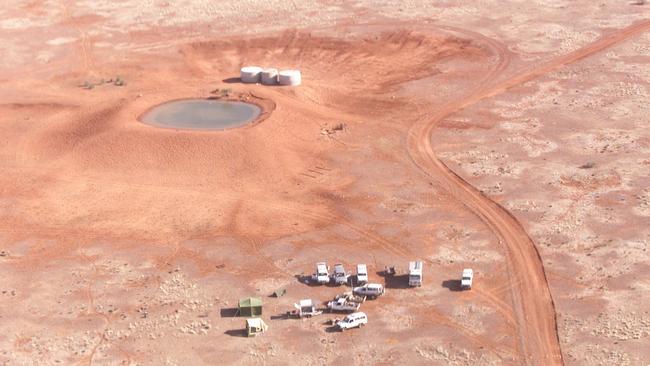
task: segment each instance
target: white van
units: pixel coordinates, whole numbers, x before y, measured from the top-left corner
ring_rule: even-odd
[[[354,293],[361,296],[366,296],[372,299],[384,294],[385,292],[383,285],[373,283],[369,283],[362,286],[356,287],[353,290]]]
[[[358,264],[357,266],[357,270],[356,279],[358,284],[364,284],[368,282],[368,275],[367,268],[366,264]]]
[[[357,312],[347,315],[343,320],[337,321],[336,326],[342,331],[358,327],[361,327],[368,323],[368,319],[366,314],[362,312]]]
[[[423,265],[422,261],[413,261],[409,263],[409,286],[413,287],[417,287],[422,286],[423,274]]]

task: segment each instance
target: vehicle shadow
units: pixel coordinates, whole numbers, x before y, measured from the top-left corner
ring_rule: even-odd
[[[294,276],[299,283],[304,284],[311,287],[314,287],[323,286],[311,280],[311,275],[300,274]]]
[[[388,275],[384,276],[385,288],[396,289],[404,289],[409,288],[409,283],[408,274],[404,274],[402,275]],[[382,271],[376,273],[379,275],[385,273]]]
[[[240,77],[231,77],[229,78],[223,79],[222,82],[228,84],[244,84],[241,79]],[[257,84],[261,84],[265,87],[282,87],[285,85],[281,85],[276,82],[277,83],[271,84],[263,84],[259,80]]]
[[[442,287],[449,289],[451,291],[462,291],[461,286],[461,281],[459,280],[446,280],[442,282]]]
[[[232,330],[227,330],[223,333],[225,334],[234,337],[246,337],[247,335],[246,329],[236,329]]]
[[[348,287],[350,286],[349,282],[345,284],[338,284],[332,281],[329,282],[329,283],[324,286],[326,286],[330,287],[345,288],[346,286]]]
[[[333,326],[329,326],[324,330],[328,333],[338,333],[342,331],[336,326],[334,324]]]
[[[240,77],[232,77],[224,79],[221,81],[228,84],[241,83],[243,83],[242,82]]]
[[[359,282],[358,277],[355,275],[351,275],[348,279],[347,285],[353,288],[358,286],[360,285]]]
[[[274,315],[270,316],[270,319],[273,320],[285,320],[290,319],[289,311],[278,315]]]
[[[220,310],[220,316],[223,318],[233,317],[237,317],[239,314],[239,309],[237,308],[223,308],[221,309]]]

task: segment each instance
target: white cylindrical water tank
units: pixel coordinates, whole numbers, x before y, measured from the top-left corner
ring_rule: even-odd
[[[242,82],[245,83],[256,83],[260,82],[260,77],[262,70],[262,68],[255,66],[245,66],[247,67],[242,67],[240,71],[240,77]]]
[[[280,85],[290,85],[294,86],[302,84],[301,83],[301,74],[299,70],[283,70],[278,73],[280,74],[279,75],[278,80]]]
[[[261,83],[265,85],[274,85],[278,83],[278,70],[274,68],[267,68],[262,70],[261,75]]]

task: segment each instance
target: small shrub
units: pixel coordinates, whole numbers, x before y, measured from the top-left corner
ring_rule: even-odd
[[[118,76],[115,78],[114,85],[118,86],[122,86],[126,85],[126,82],[119,77],[121,76]]]

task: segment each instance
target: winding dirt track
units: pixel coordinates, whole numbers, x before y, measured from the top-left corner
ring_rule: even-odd
[[[450,169],[435,155],[431,143],[431,134],[438,124],[451,115],[482,100],[505,92],[509,89],[589,56],[650,29],[650,19],[611,33],[584,47],[514,76],[491,86],[480,85],[467,96],[444,105],[430,118],[415,124],[409,132],[407,143],[409,154],[414,162],[424,173],[446,189],[481,219],[508,249],[508,271],[521,280],[512,283],[511,291],[518,325],[519,341],[523,356],[522,363],[540,365],[563,365],[563,360],[557,330],[555,308],[540,255],[535,245],[517,219],[501,206],[482,193]]]

